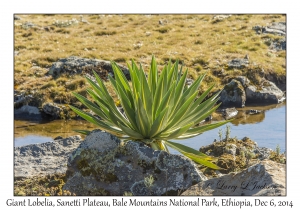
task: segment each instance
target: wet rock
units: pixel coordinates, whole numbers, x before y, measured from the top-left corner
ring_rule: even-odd
[[[221,108],[222,116],[226,119],[230,119],[235,117],[236,115],[237,117],[238,111],[235,107],[230,108],[222,109]]]
[[[248,111],[247,109],[246,114],[252,115],[261,113],[263,111],[251,109],[249,110]]]
[[[248,66],[249,62],[249,60],[244,58],[245,59],[237,59],[239,58],[231,60],[228,64],[228,68],[231,68],[242,69]]]
[[[40,175],[45,175],[59,173],[65,173],[67,169],[66,163],[71,152],[72,152],[78,147],[81,142],[81,138],[78,134],[77,136],[73,136],[63,139],[58,140],[54,142],[49,142],[38,144],[33,144],[14,148],[14,174],[15,178],[26,178],[35,176]]]
[[[285,177],[286,168],[284,164],[277,163],[269,160],[264,160],[238,173],[231,173],[220,177],[207,180],[208,181],[201,182],[191,187],[182,194],[184,196],[247,196],[286,196],[286,175]]]
[[[14,118],[17,119],[35,120],[41,120],[42,118],[40,110],[36,107],[27,105],[25,105],[18,109],[15,109],[14,112]]]
[[[245,106],[246,98],[246,94],[243,85],[238,81],[234,79],[232,81],[226,85],[220,94],[220,98],[219,101],[222,102],[222,106],[225,107],[233,107],[231,106],[238,107],[243,107]]]
[[[89,74],[89,76],[93,75],[93,70],[97,72],[101,78],[106,80],[109,73],[113,73],[112,67],[109,61],[100,60],[96,59],[89,59],[72,56],[70,57],[61,59],[54,63],[52,65],[50,68],[48,73],[54,77],[58,77],[59,75],[63,73],[70,74],[85,74],[83,75]],[[130,74],[128,69],[123,66],[119,65],[119,66],[124,73],[127,79],[130,79]]]
[[[164,151],[155,151],[143,144],[131,141],[123,143],[116,137],[108,133],[95,130],[89,134],[78,148],[69,156],[67,175],[68,179],[63,188],[78,195],[123,195],[126,193],[131,193],[134,195],[177,195],[179,190],[184,190],[193,184],[207,179],[204,175],[198,171],[192,161],[182,156],[170,154]]]
[[[56,104],[55,103],[51,103],[47,102],[49,103],[45,103],[42,108],[43,112],[49,115],[50,115],[55,118],[59,118],[61,113],[64,110]]]
[[[283,102],[285,99],[284,93],[272,82],[266,80],[266,82],[265,80],[260,88],[259,86],[259,90],[257,87],[251,85],[246,88],[245,90],[246,94],[247,102],[265,105],[266,104],[275,104]]]

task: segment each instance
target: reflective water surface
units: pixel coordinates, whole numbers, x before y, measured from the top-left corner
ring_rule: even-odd
[[[261,107],[247,107],[238,109],[239,112],[235,120],[229,123],[231,131],[230,136],[239,138],[240,139],[246,136],[257,142],[260,147],[267,147],[273,149],[275,149],[278,144],[280,147],[282,152],[286,150],[286,103]],[[79,135],[72,130],[76,129],[83,129],[92,130],[96,128],[96,126],[85,121],[71,120],[69,121],[59,120],[48,122],[34,122],[15,120],[14,123],[14,145],[19,146],[36,143],[41,143],[49,141],[53,141],[55,137],[60,136],[64,138],[73,135]],[[196,137],[178,142],[186,145],[198,150],[202,146],[212,143],[214,139],[220,140],[219,139],[218,133],[221,128],[225,136],[226,125],[221,127],[204,133]],[[250,109],[262,110],[261,113],[253,115],[246,114],[246,110]]]

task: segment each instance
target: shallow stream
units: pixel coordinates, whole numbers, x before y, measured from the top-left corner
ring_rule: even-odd
[[[257,142],[259,147],[265,147],[275,149],[278,144],[283,153],[286,149],[286,103],[281,104],[259,107],[249,107],[238,109],[239,112],[235,120],[229,123],[230,127],[230,137],[237,137],[239,140],[246,136]],[[45,121],[36,122],[30,121],[14,120],[14,147],[31,144],[52,141],[55,137],[60,136],[63,138],[79,134],[73,131],[75,129],[81,129],[92,130],[98,127],[85,121],[71,120],[67,121],[61,120],[57,120],[49,122]],[[219,129],[222,129],[223,137],[225,137],[226,125],[204,133],[196,137],[190,139],[178,141],[178,142],[186,145],[198,150],[202,146],[210,144],[216,139],[219,140]],[[246,110],[250,109],[262,110],[260,114],[250,115],[246,114]],[[173,153],[178,153],[173,150],[170,151]]]

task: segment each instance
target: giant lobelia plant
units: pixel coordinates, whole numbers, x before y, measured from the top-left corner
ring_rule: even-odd
[[[73,111],[86,120],[97,125],[103,130],[113,134],[126,141],[130,140],[143,142],[155,150],[163,150],[168,152],[168,146],[176,150],[196,162],[208,167],[215,169],[219,169],[218,165],[212,164],[213,158],[194,149],[170,140],[180,140],[190,138],[229,122],[225,121],[197,126],[196,125],[214,112],[220,105],[215,105],[218,100],[218,93],[209,98],[204,100],[213,87],[209,87],[202,95],[198,96],[198,89],[205,75],[200,76],[190,87],[186,87],[187,70],[182,73],[182,65],[180,71],[178,68],[178,60],[173,65],[170,60],[159,75],[158,68],[153,55],[149,72],[148,79],[141,65],[139,68],[133,60],[128,66],[131,78],[131,85],[128,81],[122,71],[115,62],[111,62],[114,74],[114,78],[109,75],[109,79],[118,97],[124,111],[124,113],[120,112],[113,99],[108,92],[104,84],[98,75],[94,72],[96,82],[86,78],[92,88],[86,90],[94,102],[91,101],[79,94],[73,93],[85,106],[95,113],[98,117],[72,106],[70,106]],[[79,132],[87,135],[90,131],[82,130],[76,130]]]

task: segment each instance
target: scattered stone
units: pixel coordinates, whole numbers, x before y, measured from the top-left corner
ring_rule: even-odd
[[[78,147],[82,140],[80,136],[76,135],[63,139],[58,140],[54,142],[47,142],[45,143],[28,145],[14,148],[14,178],[26,178],[35,176],[40,175],[45,175],[59,173],[65,173],[67,169],[66,163],[71,152],[72,152]]]
[[[79,195],[113,195],[115,196],[129,193],[135,196],[148,195],[178,195],[181,191],[187,189],[191,185],[207,179],[200,171],[199,173],[192,161],[187,158],[180,155],[176,155],[170,154],[164,151],[156,151],[138,142],[130,141],[123,143],[116,137],[108,133],[95,130],[89,134],[77,149],[69,156],[67,175],[68,179],[63,189]]]
[[[228,18],[232,16],[233,15],[215,15],[213,18],[214,22],[218,22]]]
[[[25,95],[25,92],[14,91],[14,108],[19,108],[23,106],[23,105],[27,105],[32,101],[33,97],[32,95]]]
[[[19,55],[19,51],[14,51],[14,55],[16,56]]]
[[[188,78],[187,77],[186,82],[187,87],[189,87],[193,84],[194,80],[190,78]]]
[[[70,57],[61,59],[58,61],[52,64],[50,68],[48,73],[54,77],[58,77],[59,75],[63,73],[71,74],[86,74],[93,75],[93,70],[97,72],[100,76],[102,78],[103,78],[107,79],[107,75],[110,73],[114,74],[113,73],[113,72],[111,64],[109,61],[100,60],[96,59],[89,59],[73,56]],[[128,69],[123,66],[119,65],[118,65],[121,69],[125,75],[127,79],[130,79],[130,74]]]
[[[164,25],[168,23],[168,21],[166,20],[159,20],[158,24],[159,22],[159,25]]]
[[[262,112],[263,111],[259,110],[249,109],[251,110],[247,110],[246,113],[246,114],[255,115],[253,114],[258,114]]]
[[[231,60],[228,64],[228,68],[231,68],[242,69],[248,66],[249,62],[249,60],[247,59],[237,59],[239,58]]]
[[[247,102],[259,104],[275,104],[283,102],[285,99],[284,93],[272,82],[265,80],[262,85],[259,89],[256,87],[251,85],[246,88],[245,90],[246,94]]]
[[[14,20],[21,20],[21,18],[19,16],[15,15],[14,16]]]
[[[264,160],[238,173],[232,173],[216,178],[201,182],[191,187],[182,194],[180,195],[187,196],[286,196],[286,178],[285,174],[286,170],[286,165],[274,162],[270,160]]]
[[[58,136],[53,139],[55,140],[59,140],[64,138],[62,136]]]
[[[49,103],[45,103],[42,108],[44,113],[48,114],[49,115],[50,115],[55,118],[59,118],[61,113],[64,110],[56,104],[55,103],[51,103],[47,102]]]
[[[230,108],[222,109],[221,108],[222,116],[226,119],[230,119],[235,117],[236,115],[237,117],[238,111],[235,107]]]
[[[275,22],[277,23],[272,23],[272,25],[264,27],[262,26],[254,26],[253,29],[254,30],[259,34],[267,33],[277,35],[285,36],[286,34],[286,23],[284,22]]]
[[[271,152],[274,150],[264,147],[257,147],[254,149],[254,153],[258,155],[256,156],[261,160],[269,159],[271,155]]]
[[[273,50],[277,51],[286,50],[286,38],[283,38],[283,39],[271,41],[270,45],[270,49]]]
[[[22,24],[22,28],[27,29],[31,28],[36,27],[36,25],[30,22],[24,22],[26,23]]]
[[[231,82],[226,85],[220,94],[220,99],[218,99],[222,102],[222,106],[225,107],[233,107],[231,106],[238,107],[243,107],[245,106],[246,98],[246,94],[243,85],[238,80],[232,79]]]

